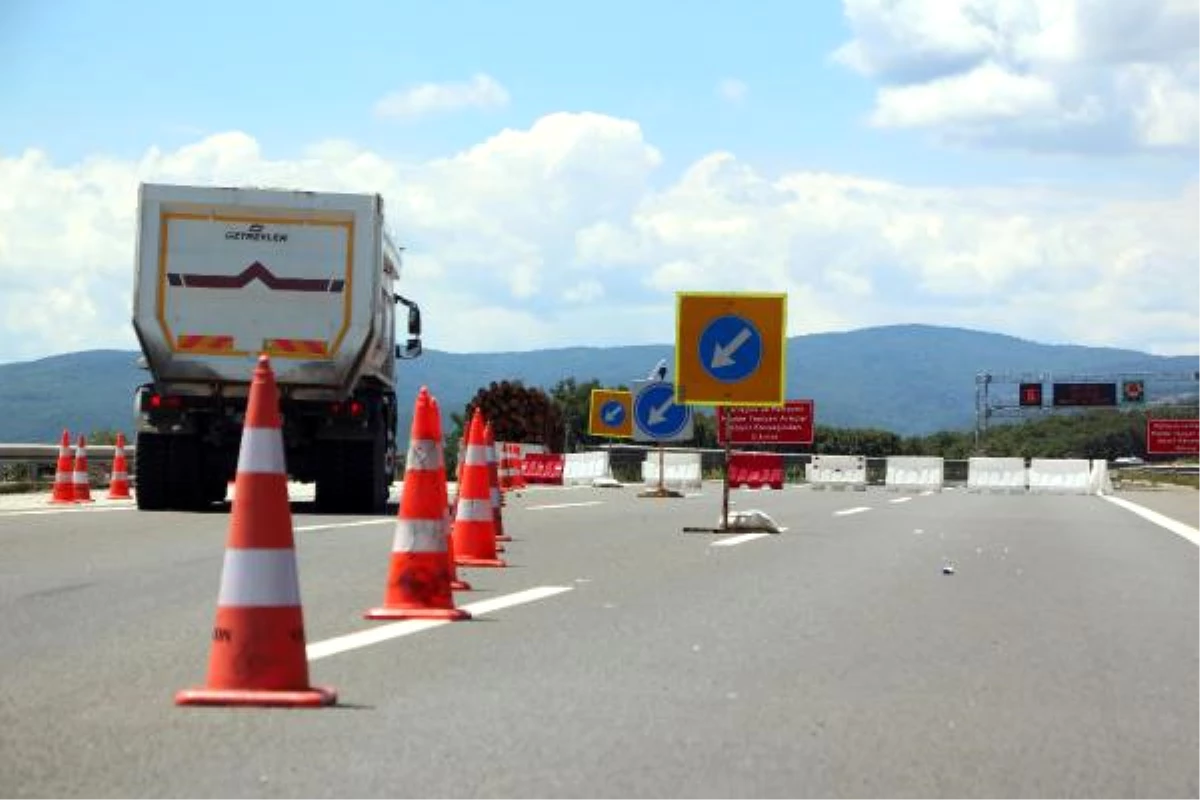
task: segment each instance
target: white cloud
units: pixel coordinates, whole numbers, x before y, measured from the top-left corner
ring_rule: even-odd
[[[669,182],[658,174],[664,159],[634,121],[582,113],[548,115],[525,130],[506,130],[460,153],[417,165],[396,163],[349,142],[317,142],[297,160],[276,160],[245,132],[219,133],[173,151],[150,149],[133,161],[99,155],[66,165],[37,150],[0,156],[0,362],[95,347],[137,347],[129,322],[134,252],[136,191],[139,180],[383,193],[391,228],[406,247],[403,291],[423,306],[427,347],[456,351],[491,351],[583,344],[668,343],[674,337],[674,293],[679,290],[787,291],[791,335],[899,322],[961,325],[1036,339],[1196,353],[1200,318],[1197,188],[1133,200],[1127,190],[909,186],[855,176],[799,171],[768,175],[728,153],[710,153]]]
[[[425,83],[409,87],[386,95],[376,103],[374,111],[378,117],[406,120],[471,108],[484,110],[506,107],[510,99],[509,93],[497,80],[486,74],[476,74],[467,82]]]
[[[715,90],[718,97],[727,102],[733,104],[738,104],[745,100],[749,92],[749,88],[747,84],[740,80],[732,78],[725,78],[718,82]]]
[[[1194,156],[1198,142],[1197,109],[1200,104],[1200,3],[1172,0],[842,0],[853,38],[831,54],[835,61],[881,83],[870,120],[874,125],[928,129],[956,142],[1055,151],[1153,151]]]

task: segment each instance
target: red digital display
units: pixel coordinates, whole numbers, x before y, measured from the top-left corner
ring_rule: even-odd
[[[1019,404],[1023,407],[1041,407],[1043,403],[1042,385],[1039,383],[1021,383],[1019,391]]]
[[[1116,382],[1107,383],[1053,383],[1053,405],[1057,407],[1084,407],[1117,406],[1117,395]]]

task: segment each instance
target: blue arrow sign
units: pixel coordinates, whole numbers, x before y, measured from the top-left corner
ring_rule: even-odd
[[[746,318],[730,314],[713,319],[703,330],[698,340],[699,360],[705,371],[715,379],[727,383],[736,383],[744,380],[754,374],[762,363],[763,347],[762,337],[756,326]]]
[[[600,414],[601,418],[606,425],[610,427],[619,427],[624,422],[625,414],[624,406],[621,402],[614,400],[609,400],[601,406]]]
[[[690,438],[692,434],[692,411],[690,407],[674,403],[674,386],[670,382],[645,382],[635,395],[633,409],[636,432],[642,440],[667,441]]]

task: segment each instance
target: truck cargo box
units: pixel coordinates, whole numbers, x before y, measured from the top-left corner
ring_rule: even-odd
[[[372,377],[385,387],[395,386],[394,284],[399,277],[400,255],[385,233],[382,198],[378,195],[143,184],[140,190],[133,324],[155,383],[176,393],[243,396],[258,353],[270,353],[280,388],[297,398],[332,399],[346,396],[364,377]]]

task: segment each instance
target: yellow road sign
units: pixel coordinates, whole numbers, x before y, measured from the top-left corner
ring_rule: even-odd
[[[633,434],[632,395],[630,391],[603,389],[595,389],[591,391],[588,435],[621,438],[631,438]]]
[[[677,402],[695,405],[781,406],[785,404],[786,326],[787,295],[783,293],[734,293],[678,292],[677,297],[677,321],[675,384]]]

